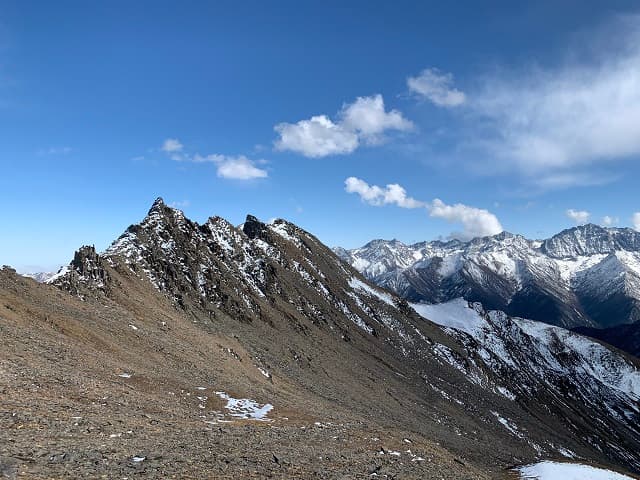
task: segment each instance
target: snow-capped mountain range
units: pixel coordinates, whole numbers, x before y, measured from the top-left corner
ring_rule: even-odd
[[[482,303],[486,308],[500,310],[512,315],[570,328],[584,326],[601,328],[640,321],[640,233],[628,228],[607,228],[589,224],[565,230],[546,240],[531,240],[507,232],[466,242],[456,240],[424,242],[408,245],[396,240],[374,240],[360,248],[349,250],[338,248],[333,250],[367,278],[413,302],[440,303],[460,297]]]

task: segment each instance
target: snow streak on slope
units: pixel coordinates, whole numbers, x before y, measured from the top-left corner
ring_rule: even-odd
[[[353,278],[349,281],[349,285],[354,289],[360,290],[365,292],[377,298],[393,307],[395,306],[392,296],[368,285],[357,278]]]
[[[572,409],[569,405],[578,405],[594,412],[586,417],[591,424],[598,424],[600,420],[596,411],[604,411],[619,424],[610,431],[623,444],[624,430],[639,433],[638,424],[640,417],[640,373],[635,365],[621,355],[592,340],[564,329],[533,321],[511,317],[499,311],[484,311],[479,304],[473,304],[459,299],[443,304],[434,305],[412,304],[413,308],[424,317],[444,326],[447,332],[458,337],[465,346],[468,358],[479,356],[494,374],[483,380],[485,387],[517,403],[548,405],[548,394],[561,402],[557,414],[560,419]],[[514,427],[504,412],[494,411],[496,418],[516,437],[530,440],[526,433]],[[606,444],[599,436],[583,435],[582,440],[597,449],[602,449]],[[637,469],[640,465],[634,458],[635,452],[627,448],[621,455]],[[555,444],[557,454],[565,455],[569,450],[567,445]]]

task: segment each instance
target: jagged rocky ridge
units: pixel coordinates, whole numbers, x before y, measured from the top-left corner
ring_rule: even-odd
[[[335,249],[336,253],[370,280],[413,302],[442,302],[462,297],[470,301],[482,302],[487,308],[502,310],[509,314],[566,327],[584,326],[601,328],[640,321],[640,233],[628,228],[605,228],[590,224],[566,230],[544,241],[535,241],[505,232],[491,237],[477,238],[468,242],[452,241],[446,242],[436,241],[406,245],[396,240],[375,240],[360,248],[352,250]]]

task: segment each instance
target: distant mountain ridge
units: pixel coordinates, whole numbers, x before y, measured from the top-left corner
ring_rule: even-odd
[[[480,302],[488,308],[500,310],[512,315],[570,328],[579,326],[601,328],[640,321],[640,233],[630,228],[605,228],[591,223],[565,230],[546,240],[532,240],[506,232],[465,242],[455,240],[424,242],[408,245],[396,240],[374,240],[360,248],[349,250],[336,247],[335,252],[374,283],[391,290],[410,301],[436,303],[463,297],[468,300]]]

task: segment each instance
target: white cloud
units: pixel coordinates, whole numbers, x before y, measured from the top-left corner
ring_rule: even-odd
[[[259,178],[265,178],[269,175],[266,170],[256,167],[251,160],[243,156],[233,157],[224,156],[224,159],[217,163],[217,175],[222,178],[242,180],[247,180]]]
[[[307,157],[317,158],[326,156],[353,153],[362,143],[371,144],[378,144],[385,140],[384,133],[391,130],[402,131],[407,131],[413,128],[413,124],[402,116],[398,110],[385,111],[384,101],[382,95],[375,95],[370,97],[358,97],[353,103],[343,105],[335,121],[324,115],[314,116],[307,120],[302,120],[296,123],[280,123],[273,128],[280,136],[275,142],[275,147],[279,150],[287,150],[302,154]]]
[[[200,163],[212,163],[216,165],[217,172],[217,176],[225,179],[244,180],[248,180],[268,177],[268,172],[264,169],[259,168],[255,165],[268,163],[264,160],[251,160],[242,155],[238,156],[231,156],[216,154],[202,155],[198,153],[192,155],[188,153],[183,152],[184,147],[177,139],[169,139],[164,142],[162,150],[166,152],[172,160],[183,162]]]
[[[384,188],[374,185],[370,185],[365,181],[355,177],[350,177],[345,180],[345,190],[349,193],[357,193],[363,201],[372,205],[379,206],[390,204],[394,204],[402,208],[416,208],[425,207],[424,203],[407,196],[406,191],[403,187],[397,184],[389,184]]]
[[[339,115],[341,119],[340,123],[343,129],[357,133],[361,138],[370,143],[377,143],[381,140],[380,136],[387,130],[407,131],[412,129],[413,125],[409,120],[405,119],[398,110],[385,111],[384,101],[382,95],[376,95],[369,97],[359,97],[351,104],[344,105]]]
[[[590,217],[590,212],[582,210],[567,209],[565,213],[567,217],[574,221],[577,225],[581,225],[587,223]]]
[[[161,150],[167,153],[177,153],[183,151],[183,144],[177,139],[172,138],[168,138],[162,143]]]
[[[62,147],[51,147],[44,149],[39,150],[38,153],[40,155],[65,155],[70,153],[74,150],[70,147],[66,146]]]
[[[597,182],[592,171],[594,165],[634,158],[640,155],[640,27],[639,16],[619,22],[609,30],[603,45],[588,45],[589,62],[568,61],[553,68],[529,68],[518,73],[501,72],[487,76],[479,90],[469,94],[468,103],[473,127],[471,144],[482,151],[494,170],[496,161],[505,171],[516,170],[532,180],[543,176],[550,189]],[[572,58],[585,58],[580,52],[572,51]]]
[[[463,228],[461,232],[451,233],[452,237],[462,240],[469,240],[476,237],[492,235],[502,232],[503,228],[496,216],[487,210],[461,204],[447,205],[438,198],[430,202],[423,202],[407,196],[406,191],[403,187],[397,184],[390,184],[385,187],[370,185],[363,180],[356,177],[350,177],[345,180],[345,190],[349,193],[355,193],[359,195],[362,201],[374,206],[395,205],[404,208],[425,208],[431,217],[443,219],[451,223],[460,223]]]
[[[640,212],[637,212],[632,215],[632,224],[634,229],[638,231],[640,231]]]
[[[461,91],[453,87],[453,76],[449,73],[443,73],[434,68],[424,69],[417,77],[407,77],[407,85],[410,91],[430,101],[438,106],[445,107],[455,107],[464,104],[466,100],[466,95]]]
[[[502,226],[496,216],[487,210],[460,204],[448,205],[436,198],[432,201],[431,205],[427,207],[431,216],[444,219],[451,223],[461,223],[464,231],[452,233],[451,236],[463,240],[469,240],[473,238],[494,235],[503,231]]]
[[[615,225],[619,223],[619,219],[620,218],[607,215],[602,218],[602,225],[607,226],[611,226]]]
[[[275,143],[277,150],[289,150],[303,155],[307,157],[316,158],[338,154],[349,154],[359,147],[359,139],[356,132],[345,130],[341,125],[333,123],[326,115],[319,115],[307,120],[300,121],[295,124],[283,123],[277,125],[273,128],[281,136]]]

